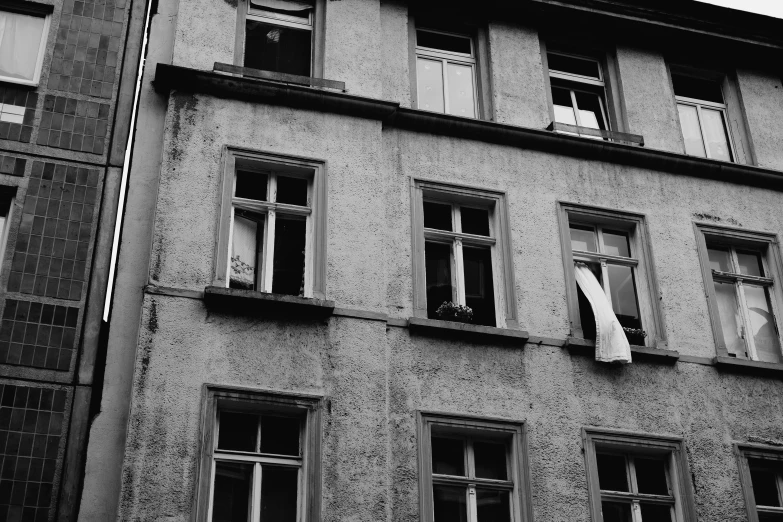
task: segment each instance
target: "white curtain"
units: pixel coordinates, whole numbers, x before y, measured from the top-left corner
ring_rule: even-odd
[[[0,11],[0,75],[10,77],[30,80],[34,79],[43,30],[46,18]]]
[[[594,275],[584,263],[575,263],[575,270],[576,281],[590,303],[596,320],[596,345],[595,360],[603,362],[631,363],[631,355],[630,346],[624,331],[615,315],[603,289]]]
[[[251,0],[252,5],[259,8],[265,8],[293,12],[305,11],[313,8],[313,1],[291,0]]]

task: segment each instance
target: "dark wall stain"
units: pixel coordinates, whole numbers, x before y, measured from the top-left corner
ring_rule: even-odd
[[[187,94],[177,93],[173,95],[173,110],[174,116],[172,124],[171,133],[172,150],[171,153],[172,160],[179,161],[181,154],[179,147],[179,136],[183,126],[183,118],[186,125],[193,125],[195,121],[194,113],[197,109],[198,100],[193,94]]]
[[[152,333],[156,333],[158,329],[158,323],[156,301],[154,299],[151,303],[148,324],[148,328]]]
[[[708,213],[701,213],[697,212],[692,214],[695,219],[710,221],[718,223],[724,222],[736,226],[743,226],[740,222],[733,218],[728,218],[724,219],[718,216],[713,215]]]

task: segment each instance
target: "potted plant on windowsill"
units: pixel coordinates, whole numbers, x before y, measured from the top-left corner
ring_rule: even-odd
[[[450,301],[447,301],[442,303],[436,311],[436,314],[440,320],[464,323],[473,323],[473,312],[470,307],[456,304]]]

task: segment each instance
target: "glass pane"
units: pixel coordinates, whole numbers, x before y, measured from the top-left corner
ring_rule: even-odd
[[[603,230],[604,251],[605,254],[624,257],[630,257],[630,251],[628,239],[628,234],[621,232],[612,232]]]
[[[289,16],[295,16],[303,19],[304,23],[308,20],[310,11],[314,8],[314,2],[307,0],[251,0],[251,9],[257,8],[266,11],[264,14],[273,13],[280,13]]]
[[[467,489],[463,487],[456,487],[437,485],[433,485],[433,492],[434,522],[467,522]]]
[[[296,522],[297,517],[298,477],[299,472],[298,468],[280,467],[263,465],[262,470],[261,505],[261,520],[277,522]]]
[[[489,236],[489,212],[485,209],[479,209],[463,207],[460,208],[462,232],[465,233],[485,236]]]
[[[758,518],[759,522],[783,522],[783,513],[770,513],[758,512]]]
[[[730,253],[726,249],[708,248],[708,255],[711,269],[723,272],[734,272],[731,265]]]
[[[626,460],[624,456],[599,453],[596,455],[600,489],[607,491],[614,491],[629,492],[627,476]]]
[[[737,255],[740,273],[746,275],[762,277],[764,276],[763,267],[760,254],[753,252],[738,251]]]
[[[230,288],[250,290],[256,289],[256,277],[263,246],[263,216],[235,210],[232,237],[231,260],[229,283]]]
[[[300,447],[300,442],[301,420],[296,418],[264,415],[261,418],[261,440],[260,449],[261,453],[297,456],[301,454]]]
[[[579,115],[581,126],[596,129],[606,130],[607,128],[604,117],[599,96],[597,94],[575,91],[576,102],[578,107]]]
[[[424,220],[424,227],[439,230],[452,231],[452,205],[429,202],[425,201],[423,204]]]
[[[555,116],[555,122],[572,125],[576,125],[576,121],[570,91],[566,89],[555,87],[553,85],[552,90],[553,105]]]
[[[781,351],[779,339],[775,327],[775,319],[772,313],[769,301],[768,290],[762,287],[745,284],[744,291],[750,317],[750,322],[758,360],[768,362],[781,362]]]
[[[631,513],[631,506],[630,504],[615,502],[608,502],[604,501],[602,504],[602,508],[603,522],[632,522]]]
[[[213,499],[212,522],[248,522],[251,509],[253,470],[254,465],[215,461],[215,477]]]
[[[577,250],[592,252],[597,252],[597,245],[595,232],[592,227],[588,227],[576,225],[570,225],[570,232],[572,251]]]
[[[607,272],[609,283],[612,307],[618,320],[624,328],[641,329],[641,324],[633,271],[631,267],[607,264]],[[628,341],[634,344],[639,344],[639,338],[633,340],[629,337]],[[643,338],[641,344],[643,344]]]
[[[472,118],[476,116],[475,111],[475,102],[474,89],[473,70],[472,66],[451,63],[447,63],[448,92],[449,102],[449,114]]]
[[[0,27],[5,28],[0,35],[0,75],[33,81],[34,79],[45,20],[43,16],[32,16],[24,14],[0,11]]]
[[[696,107],[688,105],[677,104],[683,137],[685,144],[686,154],[701,157],[706,157],[705,151],[700,128],[697,111]]]
[[[307,197],[308,180],[300,178],[287,177],[283,176],[277,176],[277,193],[276,202],[304,206],[308,206]]]
[[[311,31],[294,29],[248,20],[246,26],[244,57],[244,66],[250,68],[310,77],[311,61]]]
[[[474,450],[475,473],[476,477],[481,478],[503,480],[507,480],[507,453],[505,443],[481,442],[474,442],[473,446]]]
[[[267,190],[268,176],[262,173],[245,171],[237,171],[236,175],[235,192],[236,197],[263,201],[267,201]]]
[[[674,74],[672,79],[675,95],[690,98],[719,103],[723,103],[723,99],[721,87],[719,83],[714,81]]]
[[[442,62],[423,58],[417,58],[418,104],[418,108],[425,110],[444,113],[444,96],[443,79]]]
[[[440,474],[458,476],[466,476],[465,469],[465,441],[461,439],[457,439],[438,437],[433,436],[431,440],[432,450],[432,463],[433,473]]]
[[[751,462],[750,469],[753,491],[756,505],[764,506],[779,507],[781,506],[776,484],[776,474],[773,470],[755,466]]]
[[[600,79],[599,69],[599,65],[597,61],[593,60],[561,55],[559,54],[547,53],[548,67],[550,71],[557,71],[584,76],[596,79]]]
[[[642,522],[672,522],[672,508],[670,505],[641,503],[640,506]]]
[[[638,491],[639,493],[665,495],[669,495],[669,489],[667,485],[665,463],[662,459],[657,459],[637,458],[634,459]]]
[[[497,491],[477,489],[476,494],[477,514],[478,522],[511,522],[511,515],[509,493],[508,491]]]
[[[428,317],[435,319],[439,318],[436,311],[444,302],[452,302],[453,298],[452,267],[452,249],[450,244],[444,244],[427,241],[425,245],[425,270]]]
[[[258,428],[258,415],[221,411],[219,419],[219,426],[218,449],[253,452],[256,452],[256,444]]]
[[[730,283],[723,283],[715,282],[715,292],[723,336],[727,351],[737,357],[747,358],[746,349],[744,341],[739,334],[742,324],[738,309],[735,286]]]
[[[471,41],[469,37],[465,37],[445,34],[421,30],[417,30],[417,46],[471,55]]]
[[[272,293],[300,296],[304,294],[305,239],[306,235],[306,221],[293,219],[283,218],[278,214],[276,222],[272,289]]]
[[[718,110],[702,108],[701,112],[702,120],[702,127],[710,158],[725,161],[731,161],[731,156],[723,112]]]
[[[489,248],[483,248],[463,247],[463,255],[466,305],[473,310],[473,322],[480,325],[495,326],[495,308],[492,270],[491,253]]]

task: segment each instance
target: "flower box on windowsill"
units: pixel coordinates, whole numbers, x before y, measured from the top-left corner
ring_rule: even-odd
[[[631,345],[632,360],[656,362],[666,364],[674,364],[679,360],[680,356],[679,351],[643,346]],[[595,341],[573,337],[568,337],[566,341],[566,346],[572,354],[587,355],[594,355],[595,351]]]
[[[299,319],[305,318],[314,319],[324,318],[332,315],[335,305],[333,301],[327,300],[261,292],[213,286],[206,286],[204,293],[204,300],[208,307],[217,311],[234,313],[244,315],[269,316],[269,317]]]
[[[713,358],[713,362],[719,370],[731,371],[738,373],[745,373],[755,375],[762,375],[772,377],[783,377],[783,364],[750,360],[746,359],[740,359],[728,356],[717,356]]]
[[[529,335],[527,331],[492,327],[472,324],[414,317],[409,317],[408,326],[411,333],[487,344],[513,344],[521,347],[527,342]]]

